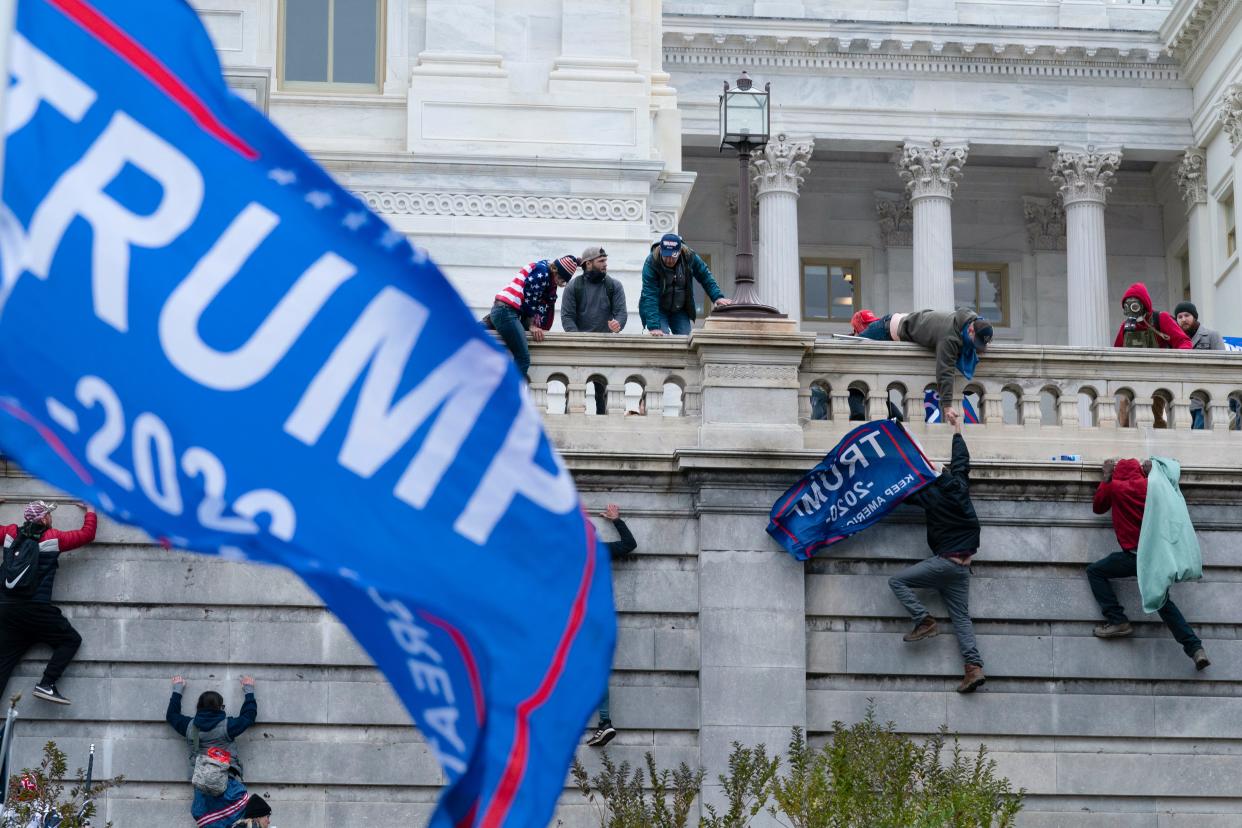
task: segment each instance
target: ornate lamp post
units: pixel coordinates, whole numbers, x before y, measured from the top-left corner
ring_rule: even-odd
[[[769,83],[760,92],[744,70],[733,89],[726,81],[719,102],[720,150],[729,145],[737,151],[739,160],[736,272],[734,297],[731,304],[714,309],[713,313],[739,318],[781,318],[785,316],[775,308],[761,303],[755,287],[750,219],[751,189],[750,161],[752,153],[766,146],[770,135]]]

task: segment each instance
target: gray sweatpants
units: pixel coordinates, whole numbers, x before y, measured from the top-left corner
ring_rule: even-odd
[[[968,664],[983,665],[977,646],[969,609],[969,593],[970,575],[969,568],[955,563],[939,556],[934,556],[900,571],[889,579],[889,586],[911,615],[917,625],[930,615],[914,593],[912,588],[931,588],[939,593],[951,619],[964,661]]]

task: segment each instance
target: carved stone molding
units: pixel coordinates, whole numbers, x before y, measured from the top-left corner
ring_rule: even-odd
[[[1218,104],[1218,110],[1223,129],[1228,134],[1232,147],[1237,148],[1242,142],[1242,84],[1232,84],[1222,96]]]
[[[1195,0],[1191,9],[1184,17],[1181,23],[1170,36],[1167,42],[1167,50],[1179,60],[1184,61],[1197,47],[1204,36],[1212,31],[1218,15],[1227,8],[1229,4],[1236,0]]]
[[[1122,154],[1121,149],[1101,149],[1091,145],[1081,148],[1061,148],[1051,153],[1050,178],[1059,189],[1063,203],[1067,206],[1084,201],[1106,203],[1112,181],[1121,162]]]
[[[776,140],[768,143],[752,161],[752,177],[757,196],[761,196],[769,192],[787,192],[797,194],[809,169],[809,162],[815,143],[809,139],[802,141],[791,141],[783,134],[779,134]]]
[[[1207,198],[1205,172],[1206,164],[1206,155],[1203,149],[1196,147],[1186,149],[1177,168],[1175,174],[1178,185],[1189,209],[1197,204],[1206,203]]]
[[[378,213],[393,215],[481,217],[486,218],[569,219],[605,221],[642,221],[646,214],[645,203],[640,199],[600,198],[556,196],[523,196],[495,194],[387,191],[360,191],[356,194]]]
[[[913,212],[909,192],[895,193],[875,192],[875,208],[882,241],[885,247],[903,246],[908,247],[913,245]]]
[[[709,363],[706,367],[705,378],[709,380],[753,380],[783,382],[797,385],[798,379],[798,366],[719,363]]]
[[[897,160],[898,172],[904,182],[912,199],[933,196],[951,198],[959,180],[968,155],[968,147],[963,144],[946,145],[941,139],[937,138],[928,143],[908,141],[903,145]]]
[[[1051,198],[1031,196],[1023,196],[1024,215],[1029,244],[1032,251],[1063,251],[1067,250],[1066,221],[1065,209],[1060,195]]]
[[[663,235],[668,233],[675,232],[677,221],[677,216],[675,212],[667,211],[650,211],[648,215],[649,223],[649,229],[654,233]]]

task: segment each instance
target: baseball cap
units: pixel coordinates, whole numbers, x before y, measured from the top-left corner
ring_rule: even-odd
[[[607,255],[604,248],[597,246],[593,246],[585,249],[579,259],[584,263]]]
[[[663,236],[660,241],[660,253],[662,256],[673,257],[679,255],[683,244],[682,239],[678,234],[670,233]]]
[[[974,344],[977,350],[982,351],[986,350],[992,339],[994,334],[992,326],[986,319],[979,317],[974,322],[975,329],[974,336]]]

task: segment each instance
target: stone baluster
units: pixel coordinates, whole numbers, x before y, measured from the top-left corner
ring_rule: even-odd
[[[988,391],[982,401],[982,411],[978,411],[984,423],[990,427],[1002,426],[1004,422],[1004,413],[1003,400],[1000,392]]]
[[[1021,413],[1021,422],[1024,427],[1039,428],[1042,423],[1042,391],[1037,389],[1024,391],[1018,401],[1018,406]]]
[[[1071,429],[1081,428],[1079,403],[1080,396],[1078,392],[1070,391],[1065,391],[1058,397],[1057,406],[1060,428]]]
[[[616,382],[610,381],[606,393],[606,412],[610,415],[623,415],[625,411],[625,390],[623,382]]]
[[[806,385],[799,389],[798,406],[798,411],[799,421],[810,421],[812,416],[811,389],[810,385]]]
[[[567,384],[567,404],[566,413],[571,414],[585,414],[586,408],[586,386],[585,382],[574,381]]]
[[[899,174],[906,183],[913,210],[913,310],[929,308],[940,310],[954,310],[953,253],[951,207],[953,193],[961,176],[968,153],[967,144],[947,144],[939,138],[927,143],[906,141],[897,162]]]
[[[830,394],[831,405],[830,408],[830,419],[835,422],[848,422],[849,418],[849,399],[848,388],[844,383],[840,383],[832,387]]]
[[[702,397],[701,386],[687,386],[684,392],[683,401],[683,416],[690,417],[700,417],[702,410],[701,395]]]
[[[1232,414],[1227,397],[1222,396],[1218,398],[1214,396],[1206,408],[1210,421],[1210,429],[1214,432],[1224,432],[1228,431]]]
[[[808,164],[814,145],[812,140],[794,141],[780,134],[752,159],[752,176],[758,201],[759,244],[756,266],[757,281],[764,301],[799,322],[801,317],[801,271],[799,249],[797,202],[800,188],[809,169]]]
[[[1130,412],[1133,424],[1138,428],[1152,429],[1155,421],[1151,396],[1136,394],[1135,399],[1130,402]]]
[[[659,383],[655,383],[646,390],[646,405],[648,417],[658,417],[663,418],[664,414],[663,400],[664,398],[664,391],[663,384]]]
[[[1067,234],[1068,340],[1071,345],[1105,347],[1111,343],[1108,328],[1108,279],[1104,214],[1107,196],[1122,156],[1120,149],[1103,149],[1088,146],[1080,148],[1063,147],[1052,154],[1051,179],[1059,188],[1066,211]]]
[[[1191,430],[1190,400],[1188,396],[1176,396],[1171,405],[1166,406],[1166,420],[1171,418],[1170,427],[1179,431],[1187,431]]]
[[[547,413],[548,407],[548,399],[547,386],[546,382],[531,382],[529,386],[532,404],[541,413]]]
[[[1095,419],[1100,429],[1115,429],[1119,428],[1117,413],[1117,403],[1115,397],[1106,392],[1100,392],[1094,402]]]
[[[907,394],[904,400],[904,413],[907,423],[921,422],[925,422],[925,409],[921,394],[916,391]]]
[[[867,414],[869,420],[876,420],[888,418],[888,399],[887,392],[882,389],[877,388],[873,388],[868,398]]]

